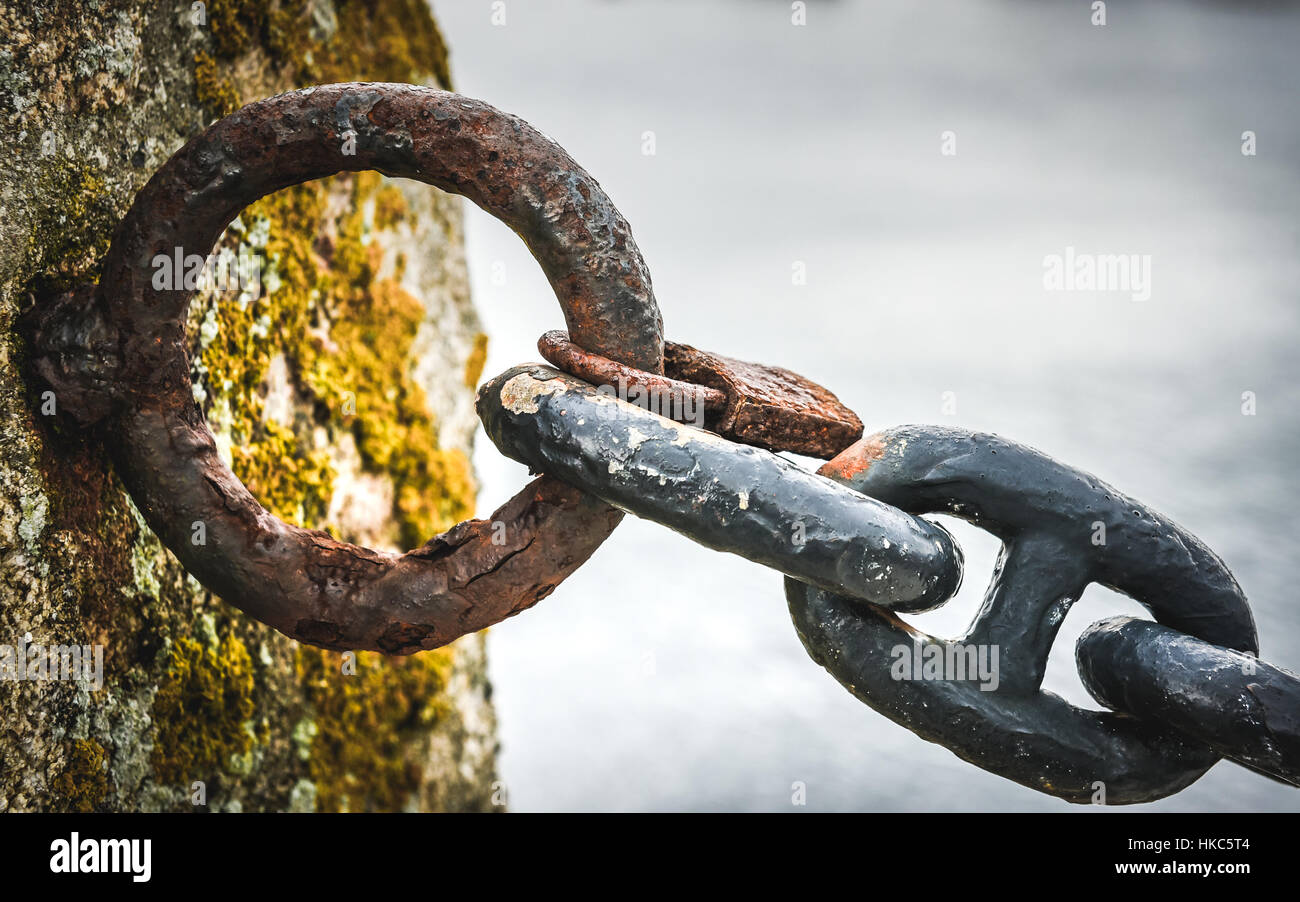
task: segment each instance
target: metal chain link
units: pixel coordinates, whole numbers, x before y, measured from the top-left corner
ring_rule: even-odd
[[[1180,791],[1224,756],[1284,782],[1300,785],[1300,677],[1257,660],[1257,632],[1243,592],[1222,561],[1188,531],[1096,478],[1032,449],[991,435],[937,427],[907,426],[855,441],[813,475],[778,455],[673,420],[689,419],[691,405],[662,402],[695,391],[704,412],[738,405],[738,392],[640,373],[574,347],[562,333],[548,333],[538,345],[548,360],[590,382],[536,364],[510,370],[481,387],[476,405],[489,435],[503,454],[641,517],[666,525],[709,548],[737,554],[786,573],[786,595],[794,625],[810,656],[860,700],[901,725],[984,769],[1069,802],[1123,804],[1151,801]],[[953,597],[961,581],[961,550],[943,528],[917,515],[949,513],[1001,538],[1004,547],[981,610],[969,632],[959,640],[939,640],[905,624],[896,613],[932,610]],[[1093,624],[1076,645],[1079,668],[1088,690],[1112,712],[1084,710],[1041,688],[1048,654],[1068,609],[1093,581],[1128,595],[1149,608],[1157,623],[1121,618]],[[776,451],[807,447],[802,433],[788,441],[771,428],[752,444]],[[775,421],[796,420],[798,403],[786,396],[787,411]]]
[[[535,604],[589,557],[627,510],[785,573],[790,615],[809,654],[860,699],[897,722],[985,769],[1069,801],[1140,802],[1177,792],[1223,757],[1300,786],[1300,677],[1256,660],[1256,632],[1246,599],[1225,565],[1186,530],[1099,480],[997,436],[914,425],[861,439],[862,422],[830,392],[792,372],[665,342],[647,268],[622,217],[600,188],[558,145],[516,118],[467,97],[408,85],[342,83],[297,91],[253,103],[208,128],[175,154],[139,193],[110,246],[99,282],[41,302],[23,320],[34,350],[32,367],[78,424],[107,434],[119,474],[154,531],[199,581],[253,616],[306,643],[403,654],[441,645]],[[467,521],[404,555],[373,551],[283,523],[264,510],[225,465],[193,399],[184,349],[189,290],[160,290],[147,276],[155,255],[210,250],[227,224],[256,197],[310,179],[364,168],[412,178],[464,195],[517,230],[545,271],[574,334],[548,333],[539,344],[545,357],[571,375],[540,365],[515,368],[482,386],[476,404],[489,435],[503,453],[545,474],[493,516],[510,527],[505,545],[486,521]],[[938,608],[958,591],[963,567],[960,547],[926,512],[959,516],[995,534],[1004,546],[981,612],[963,640],[939,641],[906,625],[895,614]],[[1113,712],[1082,710],[1041,689],[1047,655],[1068,608],[1093,581],[1127,594],[1151,609],[1157,623],[1118,618],[1093,625],[1078,642],[1077,659],[1086,687]],[[779,450],[832,459],[815,475],[774,453]],[[211,539],[200,549],[188,540],[199,521]]]

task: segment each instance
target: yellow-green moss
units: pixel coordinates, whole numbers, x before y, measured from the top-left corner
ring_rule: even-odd
[[[300,186],[262,200],[243,215],[245,222],[262,216],[271,224],[266,256],[277,268],[278,290],[247,306],[219,302],[208,326],[218,338],[200,349],[197,376],[209,375],[205,409],[229,416],[232,468],[268,509],[287,520],[318,527],[327,510],[335,476],[323,454],[309,450],[304,426],[266,423],[257,393],[275,351],[284,351],[302,389],[315,396],[320,420],[353,433],[367,470],[390,476],[396,485],[394,511],[402,544],[417,545],[470,513],[474,489],[469,461],[462,452],[441,450],[422,390],[411,380],[409,350],[423,313],[419,304],[392,280],[374,285],[378,248],[368,244],[368,229],[389,230],[407,215],[402,192],[368,172],[355,176],[354,207],[334,248],[315,248],[312,243],[323,214],[324,182]],[[207,12],[212,52],[196,53],[196,80],[201,103],[223,116],[241,103],[234,62],[259,47],[267,51],[290,86],[357,80],[451,83],[446,44],[424,0],[336,0],[332,24],[313,17],[311,4],[302,0],[211,0]],[[361,219],[360,200],[374,198],[370,224]],[[473,354],[465,376],[483,364]],[[328,336],[327,342],[308,334],[314,328]],[[320,255],[329,258],[329,272],[321,270]]]
[[[279,517],[308,526],[323,526],[336,477],[315,438],[322,431],[334,447],[343,432],[352,435],[365,470],[393,480],[395,539],[414,546],[473,513],[474,487],[469,460],[460,450],[441,448],[428,400],[413,375],[412,345],[425,314],[422,304],[400,287],[403,260],[392,278],[377,280],[384,233],[409,215],[404,196],[375,173],[359,173],[293,187],[262,199],[243,212],[225,245],[250,244],[263,255],[272,278],[257,298],[217,297],[191,310],[190,343],[202,404],[215,428],[229,437],[232,468],[260,501]],[[361,651],[355,677],[341,674],[340,655],[305,646],[297,649],[297,667],[308,710],[292,727],[292,746],[316,789],[317,808],[400,810],[423,785],[422,737],[452,708],[445,694],[455,652],[444,648],[397,660]],[[305,3],[289,0],[273,7],[262,0],[219,0],[210,7],[214,56],[199,60],[200,96],[211,109],[226,113],[242,89],[233,62],[261,42],[287,87],[348,80],[423,82],[431,76],[450,87],[446,47],[423,0],[340,0],[335,6],[338,27],[323,39],[314,29]],[[257,741],[250,727],[254,681],[243,646],[229,638],[215,651],[183,639],[171,647],[167,679],[153,707],[160,728],[153,761],[159,782],[183,783],[247,758]],[[300,405],[292,424],[269,421],[260,390],[277,355],[283,355]],[[349,186],[352,203],[336,222],[327,223],[326,200],[341,184]]]
[[[151,760],[156,778],[161,783],[186,785],[195,780],[209,781],[218,772],[240,771],[240,760],[251,751],[256,741],[265,741],[268,731],[267,724],[253,725],[256,686],[251,658],[243,642],[229,634],[213,648],[185,637],[174,641],[167,652],[167,667],[154,700],[153,717],[159,727]]]
[[[233,448],[232,469],[237,472],[249,491],[278,516],[299,526],[318,527],[327,515],[335,472],[325,452],[304,451],[292,431],[274,422],[265,422],[256,429],[247,443]]]
[[[200,103],[219,117],[223,117],[235,111],[242,105],[240,95],[232,79],[223,75],[221,66],[213,57],[202,51],[195,53],[196,92]]]
[[[411,348],[424,314],[423,305],[392,280],[374,278],[382,250],[370,235],[363,208],[372,197],[390,222],[401,213],[376,173],[340,177],[352,180],[352,206],[337,225],[337,238],[329,248],[317,248],[311,239],[320,230],[327,182],[297,186],[259,201],[240,216],[243,222],[260,224],[267,236],[264,252],[276,289],[244,305],[218,297],[202,325],[191,320],[192,334],[210,336],[198,341],[198,371],[206,376],[209,411],[225,394],[236,403],[229,404],[233,470],[264,505],[279,516],[307,526],[323,526],[335,475],[323,453],[309,449],[310,423],[299,434],[264,419],[259,390],[275,353],[284,353],[299,390],[313,401],[317,424],[352,433],[366,470],[390,478],[395,485],[393,515],[400,543],[412,548],[471,514],[475,490],[469,458],[459,449],[441,449],[427,399],[412,373]]]
[[[34,242],[35,270],[45,289],[50,291],[65,290],[88,279],[106,250],[118,215],[102,178],[94,172],[92,161],[73,162],[57,155],[37,171],[41,185],[35,195],[40,201],[31,233]]]
[[[407,658],[389,658],[369,652],[357,652],[354,675],[343,674],[341,654],[303,646],[297,653],[297,666],[310,708],[310,721],[298,726],[307,747],[309,775],[316,787],[319,811],[400,811],[420,786],[422,762],[410,754],[413,743],[451,711],[445,692],[452,668],[453,654],[449,649],[438,649]]]
[[[68,748],[65,767],[53,781],[51,788],[54,794],[68,810],[83,812],[93,811],[96,805],[109,793],[108,756],[102,745],[93,739],[79,739],[72,742]]]
[[[381,3],[369,3],[364,0],[341,0],[337,6],[338,27],[332,38],[311,51],[324,82],[362,80],[398,82],[418,82],[432,74],[442,86],[451,87],[447,46],[424,0],[387,0]]]
[[[327,35],[318,21],[314,21],[309,3],[299,0],[211,0],[208,17],[216,57],[233,61],[257,46],[265,47],[282,70],[288,71],[295,86],[344,81],[378,81],[419,83],[431,76],[446,88],[451,86],[447,45],[424,0],[335,0],[335,22]]]
[[[404,195],[395,185],[387,184],[380,187],[374,194],[375,211],[374,216],[374,227],[381,230],[393,228],[405,219],[407,212],[407,203]]]
[[[319,526],[328,509],[335,476],[327,454],[310,447],[310,423],[303,423],[301,436],[285,425],[266,420],[259,391],[275,355],[283,352],[292,365],[307,337],[316,304],[316,287],[321,277],[309,240],[317,232],[323,211],[320,185],[305,185],[264,198],[241,215],[245,252],[261,253],[264,261],[261,293],[255,298],[237,298],[227,291],[218,295],[202,310],[193,310],[190,333],[197,347],[197,369],[206,382],[204,403],[209,410],[225,399],[232,445],[232,469],[265,507],[281,518],[304,526]],[[253,230],[266,237],[254,241],[250,234]]]
[[[214,45],[219,55],[228,58],[233,58],[250,49],[255,39],[264,40],[270,3],[265,0],[209,0],[207,13],[208,25],[211,31]]]
[[[488,345],[488,336],[484,333],[475,333],[472,349],[466,360],[464,375],[464,383],[468,388],[476,389],[486,361]]]
[[[110,679],[108,708],[75,714],[76,729],[50,734],[37,755],[53,804],[82,810],[144,806],[189,809],[188,783],[207,780],[217,803],[271,808],[287,785],[310,773],[323,786],[325,808],[359,798],[376,807],[396,807],[430,781],[415,778],[418,760],[372,772],[371,763],[414,756],[427,746],[427,726],[451,710],[444,688],[454,653],[444,649],[392,664],[364,654],[359,678],[341,688],[299,686],[303,674],[280,667],[293,656],[293,642],[211,600],[153,540],[127,542],[137,525],[119,482],[103,464],[102,444],[71,449],[51,442],[34,444],[49,485],[49,521],[38,563],[59,577],[59,596],[44,593],[60,618],[82,616],[87,636],[104,636],[122,679]],[[384,450],[384,442],[404,438],[403,429],[383,439],[363,419],[344,420],[298,378],[301,361],[351,353],[332,333],[339,317],[368,308],[371,324],[390,306],[406,311],[393,328],[413,329],[412,306],[393,292],[367,284],[344,291],[324,268],[335,252],[321,234],[323,184],[275,194],[242,216],[251,225],[260,215],[269,223],[268,255],[275,258],[282,286],[244,307],[228,295],[195,311],[210,316],[211,341],[201,349],[192,325],[192,358],[204,365],[205,410],[226,410],[219,434],[230,439],[235,469],[271,509],[285,519],[320,525],[334,478],[310,433],[344,429],[366,434],[367,459],[410,468],[410,457]],[[313,44],[304,1],[208,0],[211,39],[193,59],[198,97],[211,113],[226,114],[241,102],[314,82],[371,78],[420,82],[431,72],[447,87],[446,51],[422,0],[339,3],[336,36]],[[37,167],[27,267],[59,288],[94,279],[115,226],[153,167],[194,117],[167,79],[169,105],[127,142],[105,143],[106,169],[80,141]],[[268,422],[258,391],[276,355],[284,353],[302,398],[320,403],[286,423]],[[434,443],[434,426],[419,395],[399,386],[391,401],[407,426]],[[382,187],[373,197],[373,225],[382,231],[406,216],[399,193]],[[417,492],[407,494],[408,516],[427,525],[448,521]],[[262,771],[239,785],[211,786],[219,773],[244,774],[252,763]],[[238,637],[208,627],[194,611],[230,618]],[[467,510],[473,493],[467,478],[446,491],[463,493],[455,508]],[[351,232],[339,244],[340,258],[360,260]],[[437,785],[466,779],[454,770],[429,776]],[[120,82],[106,82],[94,95],[101,106]],[[307,694],[321,722],[300,719]],[[360,386],[361,398],[385,394],[382,386]],[[67,705],[51,711],[50,725],[60,727]],[[361,373],[355,360],[339,370]]]
[[[347,230],[335,258],[337,275],[332,298],[337,306],[329,336],[339,352],[316,355],[303,369],[304,379],[318,397],[325,399],[337,425],[352,431],[366,469],[391,476],[395,484],[394,512],[403,545],[416,546],[472,513],[473,483],[469,460],[459,449],[441,449],[423,389],[412,379],[410,349],[424,312],[421,304],[392,281],[370,282],[374,272],[355,231]]]

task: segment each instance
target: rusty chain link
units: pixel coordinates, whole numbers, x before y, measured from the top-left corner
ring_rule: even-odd
[[[441,645],[534,605],[588,558],[627,512],[661,523],[712,549],[734,553],[782,571],[793,625],[811,657],[864,703],[977,766],[1067,801],[1118,804],[1155,800],[1188,786],[1222,757],[1300,786],[1300,677],[1256,659],[1258,637],[1246,598],[1223,562],[1180,526],[1091,476],[1009,440],[960,430],[910,425],[861,439],[863,423],[831,393],[797,374],[665,342],[648,272],[626,224],[598,184],[557,145],[522,121],[464,96],[409,85],[341,84],[293,92],[247,106],[191,140],[145,185],[114,237],[98,285],[46,300],[28,317],[36,370],[80,425],[103,430],[122,479],[148,523],[192,575],[225,600],[292,637],[316,645],[407,653]],[[548,276],[570,330],[543,335],[538,348],[552,365],[517,366],[480,387],[476,409],[499,451],[544,475],[485,521],[468,521],[404,555],[372,551],[281,522],[261,507],[222,461],[190,388],[184,341],[189,292],[156,290],[148,278],[150,259],[179,247],[207,252],[244,205],[283,187],[335,173],[369,169],[412,178],[467,197],[518,231]],[[1004,548],[976,622],[962,640],[937,640],[907,625],[896,614],[932,610],[955,595],[964,571],[961,550],[946,530],[921,514],[961,517],[999,537]],[[1117,618],[1092,625],[1076,644],[1078,667],[1089,691],[1112,711],[1083,710],[1040,688],[1050,648],[1070,605],[1095,581],[1146,605],[1157,622]],[[830,459],[815,475],[775,453],[781,450]],[[210,541],[200,548],[187,541],[193,522],[205,522]],[[504,546],[490,540],[492,521],[508,524]],[[996,650],[994,672],[979,666],[981,650]],[[356,154],[339,152],[346,135]]]

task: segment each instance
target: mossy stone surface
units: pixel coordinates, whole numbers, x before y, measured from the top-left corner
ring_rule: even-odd
[[[322,81],[383,80],[449,86],[446,45],[421,0],[213,0],[199,10],[190,2],[35,0],[0,10],[0,141],[7,163],[0,175],[0,547],[0,644],[33,641],[104,646],[104,688],[68,682],[0,681],[0,810],[427,810],[492,808],[496,742],[482,635],[408,659],[340,655],[300,646],[214,598],[189,577],[149,531],[113,473],[105,447],[51,415],[31,379],[17,317],[34,300],[94,278],[113,230],[141,185],[177,148],[213,120],[252,99]],[[420,185],[360,173],[300,186],[263,199],[239,215],[217,247],[253,252],[265,260],[260,291],[201,293],[192,303],[189,333],[194,394],[232,468],[277,516],[377,547],[409,548],[473,511],[471,374],[481,369],[485,341],[467,291],[459,200]]]

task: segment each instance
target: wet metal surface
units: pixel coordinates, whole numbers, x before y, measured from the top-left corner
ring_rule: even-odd
[[[310,88],[251,105],[192,139],[153,177],[117,231],[99,283],[44,302],[29,320],[34,367],[80,424],[102,428],[122,478],[150,525],[193,575],[228,601],[295,638],[321,646],[407,653],[444,644],[534,605],[586,560],[628,511],[669,526],[710,548],[732,552],[785,572],[787,600],[801,639],[812,657],[868,705],[980,767],[1071,802],[1141,803],[1190,785],[1222,754],[1293,783],[1298,780],[1296,677],[1261,662],[1247,675],[1242,653],[1257,649],[1253,622],[1240,588],[1219,559],[1176,524],[1092,477],[1012,442],[957,430],[906,427],[861,440],[862,423],[827,390],[793,373],[664,342],[647,271],[626,224],[596,183],[559,148],[520,120],[458,95],[411,86],[366,84]],[[483,387],[477,405],[492,438],[506,455],[547,473],[485,521],[467,521],[406,555],[371,551],[280,522],[261,507],[226,467],[191,395],[184,340],[188,293],[154,289],[151,260],[176,251],[206,255],[230,220],[258,196],[309,179],[363,168],[409,177],[464,195],[515,229],[541,264],[559,300],[574,342],[548,332],[542,351],[589,382],[624,381],[652,392],[696,394],[711,433],[670,422],[545,367],[517,367]],[[1005,545],[983,608],[969,635],[949,643],[911,629],[892,613],[930,610],[950,598],[961,580],[962,557],[945,530],[914,515],[933,511],[960,516],[996,535]],[[1048,653],[1066,612],[1093,581],[1134,597],[1166,625],[1113,620],[1094,626],[1078,645],[1080,667],[1093,694],[1122,713],[1085,711],[1040,690]],[[999,649],[996,679],[899,680],[892,666],[898,647]],[[834,458],[817,477],[758,447]],[[206,526],[206,545],[189,542],[197,522]]]
[[[1095,623],[1081,636],[1075,648],[1079,669],[1086,688],[1107,707],[1170,725],[1213,748],[1218,753],[1255,770],[1300,787],[1300,676],[1236,651],[1217,646],[1149,621],[1119,617]]]
[[[622,515],[564,485],[539,479],[496,513],[506,524],[504,546],[484,521],[467,522],[406,555],[375,552],[283,523],[261,507],[226,466],[192,396],[184,336],[189,292],[154,289],[152,260],[177,250],[206,257],[229,222],[249,203],[280,188],[345,171],[377,170],[389,176],[412,178],[466,197],[517,231],[542,267],[563,309],[569,331],[584,347],[641,369],[658,373],[662,364],[661,321],[646,268],[625,221],[597,183],[554,142],[518,118],[464,96],[417,86],[392,84],[337,84],[291,92],[254,103],[213,125],[181,148],[149,181],[116,231],[97,286],[42,303],[29,321],[36,372],[54,387],[61,407],[83,424],[102,423],[120,475],[150,526],[193,576],[230,603],[298,640],[329,647],[407,653],[444,644],[534,603],[591,555]],[[192,523],[206,524],[207,544],[191,544]]]
[[[739,555],[826,588],[900,611],[923,611],[945,602],[960,585],[962,554],[943,528],[824,479],[771,452],[732,442],[705,431],[674,422],[600,392],[587,383],[545,366],[515,367],[481,386],[476,406],[490,438],[505,456],[576,486],[620,508],[669,527],[710,548]]]
[[[1171,521],[1088,474],[1067,467],[1030,448],[990,435],[949,428],[912,426],[869,436],[820,471],[851,488],[912,513],[948,513],[981,527],[1003,540],[1004,548],[978,618],[967,635],[950,643],[914,630],[889,613],[787,578],[786,593],[793,621],[809,654],[859,699],[925,739],[942,744],[963,759],[1022,784],[1073,802],[1093,802],[1101,784],[1106,804],[1145,802],[1176,792],[1193,782],[1218,759],[1214,751],[1155,722],[1077,708],[1040,688],[1050,647],[1066,612],[1090,582],[1100,583],[1141,601],[1164,624],[1217,644],[1253,652],[1257,645],[1253,620],[1240,588],[1221,561],[1199,541]],[[999,670],[996,688],[988,692],[971,679],[898,680],[890,671],[898,647],[939,646],[946,660],[950,649],[998,649]],[[1105,525],[1104,544],[1096,544],[1098,522]]]
[[[809,323],[789,330],[790,350],[749,355],[819,377],[876,429],[923,420],[1001,431],[1096,472],[1192,529],[1227,562],[1253,601],[1264,657],[1300,673],[1300,605],[1294,604],[1295,461],[1300,455],[1300,404],[1295,403],[1296,285],[1300,280],[1293,211],[1300,208],[1300,156],[1262,173],[1216,154],[1180,153],[1191,121],[1218,135],[1240,135],[1243,103],[1271,122],[1272,147],[1300,147],[1293,83],[1274,74],[1294,69],[1300,9],[1274,4],[1137,4],[1102,43],[1070,40],[1068,6],[944,4],[939,29],[917,19],[914,3],[822,4],[817,26],[785,49],[780,73],[745,35],[765,33],[772,13],[764,4],[695,4],[689,30],[646,0],[606,5],[610,14],[592,18],[573,5],[547,0],[504,54],[501,35],[473,5],[447,4],[465,82],[508,108],[544,110],[555,135],[585,133],[592,109],[619,110],[624,133],[656,126],[662,143],[652,171],[617,139],[594,170],[633,219],[662,295],[670,259],[673,282],[709,300],[665,312],[669,336],[740,356],[808,313]],[[808,811],[1063,811],[1065,803],[979,770],[859,706],[791,641],[789,620],[755,603],[771,577],[735,558],[711,553],[649,524],[629,523],[559,592],[566,601],[490,637],[512,807],[528,810],[789,810],[789,773],[808,783]],[[1064,250],[1054,235],[1092,249],[1153,253],[1156,307],[1084,292],[1041,294],[1039,256]],[[1223,763],[1187,790],[1148,807],[1160,811],[1300,811],[1300,794]],[[979,185],[947,156],[914,153],[912,139],[947,114],[959,83],[997,86],[962,98],[971,115],[1004,124],[998,153],[982,154]],[[1062,625],[1044,684],[1084,707],[1096,707],[1074,671],[1074,639],[1091,622],[1139,607],[1093,585]],[[528,304],[524,319],[485,310],[497,349],[486,373],[496,375],[553,323],[530,316],[546,304],[513,278],[508,286],[484,285],[478,296]],[[994,538],[961,522],[953,530],[978,578],[922,627],[946,638],[960,635],[973,617],[997,552]],[[1050,110],[1067,95],[1087,108],[1090,147],[1122,140],[1140,120],[1144,137],[1122,155],[1061,152],[1081,139],[1077,116],[1007,117],[1007,96]],[[500,258],[515,269],[515,238],[472,210],[467,224],[481,268]],[[477,458],[489,492],[514,491],[519,469],[484,441]],[[663,136],[705,136],[724,170],[709,178],[694,152],[663,153]],[[672,671],[649,683],[627,657],[637,649],[672,647]],[[670,43],[682,84],[724,104],[686,104],[664,87],[663,48]],[[1007,64],[1003,38],[1013,34],[1043,75],[1029,81]],[[579,27],[591,56],[584,68],[555,52]],[[1134,77],[1131,61],[1180,73],[1176,97],[1166,79]],[[654,779],[633,779],[663,736],[672,736],[673,754],[654,757]],[[791,290],[785,263],[808,260],[808,290]],[[798,191],[754,190],[795,165]],[[1246,387],[1258,393],[1261,415],[1244,419],[1235,400]],[[1030,273],[1007,270],[1006,249],[1026,245]],[[1209,51],[1187,59],[1185,43],[1161,40],[1171,26]],[[939,419],[937,393],[954,388],[958,412]],[[690,215],[666,185],[697,186]],[[890,84],[861,117],[863,84]],[[788,127],[772,128],[772,109],[794,111]],[[936,59],[956,63],[935,78]],[[821,165],[797,165],[815,149]]]

